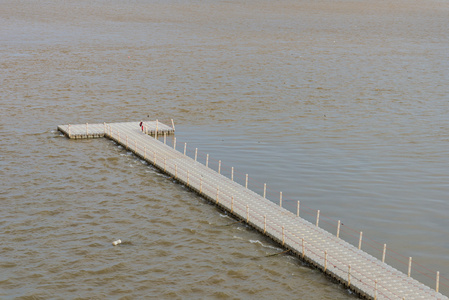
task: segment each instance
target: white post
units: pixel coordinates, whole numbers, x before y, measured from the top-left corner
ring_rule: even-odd
[[[280,201],[279,206],[282,207],[282,192],[280,192]]]
[[[360,250],[361,249],[362,239],[363,233],[361,230],[359,240],[359,244],[358,249]]]
[[[248,174],[246,174],[246,180],[245,187],[248,188]]]
[[[297,217],[299,217],[300,213],[300,201],[297,201]]]
[[[234,167],[232,167],[231,170],[231,181],[233,181],[234,173]]]
[[[206,161],[206,167],[208,167],[209,155],[210,154],[207,154]]]
[[[305,252],[305,245],[304,238],[302,238],[302,258],[304,258]]]
[[[317,228],[319,224],[319,220],[320,210],[317,210],[316,224]]]
[[[171,119],[173,131],[175,131],[175,127],[173,119]]]
[[[327,250],[325,250],[324,253],[324,272],[326,272],[327,268]]]
[[[195,149],[195,161],[197,161],[197,153],[198,149],[196,147]]]
[[[219,160],[218,173],[221,174],[221,160]]]
[[[216,201],[216,204],[218,204],[219,198],[219,186],[217,185]]]
[[[375,281],[375,285],[374,296],[374,300],[377,300],[377,285],[378,281],[376,279]]]
[[[384,264],[385,260],[386,250],[386,245],[385,243],[383,249],[382,261]]]
[[[439,273],[441,272],[437,271],[436,278],[436,290],[437,294],[439,291]]]
[[[264,235],[266,232],[266,215],[264,215]]]
[[[337,232],[337,238],[339,238],[341,223],[340,219],[339,221],[338,219]]]
[[[187,143],[184,143],[184,157],[186,154],[186,149]]]
[[[174,137],[173,144],[173,149],[177,150],[176,149],[176,137]]]
[[[409,257],[409,261],[408,272],[408,277],[412,276],[411,275],[411,271],[412,257]]]
[[[266,198],[266,183],[264,183],[264,188],[263,197]]]
[[[348,265],[348,287],[350,287],[351,283],[351,274],[350,273],[351,267],[352,266]]]
[[[284,247],[285,241],[284,226],[283,224],[282,229],[282,244]]]

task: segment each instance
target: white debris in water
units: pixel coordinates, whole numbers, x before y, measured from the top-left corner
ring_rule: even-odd
[[[113,242],[112,241],[112,245],[117,246],[115,245],[121,244],[121,240],[119,239],[117,240]]]

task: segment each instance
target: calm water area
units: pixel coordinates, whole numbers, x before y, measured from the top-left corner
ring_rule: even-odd
[[[285,207],[295,213],[297,201],[301,201],[301,216],[314,223],[317,209],[321,210],[320,226],[335,234],[338,219],[344,224],[342,238],[357,246],[360,231],[364,231],[362,249],[380,259],[384,242],[388,246],[386,262],[407,274],[409,256],[413,258],[412,276],[435,289],[435,273],[440,270],[440,291],[449,295],[449,250],[449,50],[449,2],[441,0],[356,1],[336,0],[226,0],[78,0],[0,0],[0,203],[0,299],[355,299],[354,294],[291,255],[273,255],[284,250],[252,229],[240,223],[107,139],[69,141],[56,130],[57,125],[148,120],[175,121],[177,142],[181,151],[185,141],[190,156],[197,147],[202,160],[209,153],[213,169],[221,159],[226,175],[233,166],[241,183],[249,173],[249,188],[261,194],[266,182],[268,199],[277,202],[282,190]],[[120,238],[124,244],[114,247],[111,242]]]

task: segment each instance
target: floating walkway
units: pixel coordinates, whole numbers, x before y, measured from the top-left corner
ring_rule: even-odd
[[[370,299],[449,299],[449,298],[339,238],[282,207],[282,197],[277,205],[233,180],[233,174],[230,179],[220,174],[220,164],[216,171],[197,161],[197,153],[193,159],[185,154],[185,144],[183,153],[176,150],[176,137],[170,146],[147,134],[157,135],[174,133],[174,126],[170,127],[159,122],[146,122],[143,133],[138,122],[129,122],[125,123],[107,123],[92,125],[62,125],[57,128],[69,138],[88,138],[104,136],[116,142],[205,198],[219,206],[291,251],[304,260],[340,282],[361,296]]]

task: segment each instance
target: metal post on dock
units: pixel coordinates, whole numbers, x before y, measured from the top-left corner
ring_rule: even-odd
[[[383,249],[382,262],[384,263],[385,262],[386,248],[386,244],[384,244]]]
[[[217,185],[216,200],[216,204],[218,204],[219,200],[219,186]]]
[[[440,272],[438,271],[437,270],[436,277],[436,291],[438,294],[439,290],[439,279],[440,275],[439,277]]]
[[[304,260],[305,252],[305,242],[303,237],[302,239],[302,257]]]
[[[375,281],[374,296],[374,300],[377,300],[377,285],[378,281],[376,279]]]
[[[266,198],[266,183],[264,183],[264,187],[263,198]]]
[[[300,213],[300,201],[297,201],[297,217],[299,217]]]
[[[337,236],[336,234],[337,238],[339,238],[341,223],[340,219],[339,221],[338,219],[337,230]]]
[[[362,239],[363,233],[361,230],[360,234],[359,241],[358,249],[360,250],[361,249]]]
[[[316,225],[318,228],[319,224],[319,220],[320,210],[317,210]]]
[[[325,250],[324,253],[324,272],[328,271],[327,270],[327,250]]]
[[[282,192],[280,192],[280,199],[279,206],[282,207]]]
[[[187,143],[184,143],[184,157],[186,154],[186,149]]]
[[[177,150],[176,149],[176,137],[174,137],[173,142],[173,149]]]
[[[231,170],[231,181],[235,180],[234,179],[234,167],[232,167]]]
[[[197,161],[197,150],[199,149],[195,148],[195,161]]]
[[[348,287],[350,287],[351,283],[351,272],[350,274],[351,267],[352,266],[348,265]]]
[[[206,167],[208,167],[209,155],[210,154],[207,154],[206,159]]]
[[[175,131],[175,127],[173,119],[171,119],[173,131]]]
[[[266,215],[264,215],[264,234],[266,234]]]
[[[219,174],[221,174],[221,160],[219,160],[218,171]]]
[[[246,177],[245,188],[248,188],[248,174],[246,174]]]
[[[412,257],[409,257],[408,273],[408,277],[412,276],[411,275],[411,269],[412,261]]]

